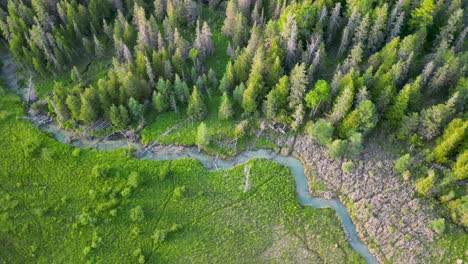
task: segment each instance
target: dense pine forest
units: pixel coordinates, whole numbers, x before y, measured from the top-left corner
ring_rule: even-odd
[[[467,3],[460,0],[341,0],[208,0],[2,0],[0,4],[0,29],[4,53],[14,58],[16,79],[13,84],[23,89],[23,103],[6,89],[10,84],[5,80],[0,95],[0,123],[5,133],[0,145],[2,149],[24,149],[18,154],[1,154],[0,223],[0,262],[118,262],[120,249],[123,262],[207,262],[227,257],[230,263],[242,262],[242,256],[227,249],[238,246],[246,251],[249,244],[264,248],[259,235],[250,235],[242,229],[246,244],[240,244],[232,237],[217,251],[205,238],[223,237],[230,227],[218,228],[197,244],[209,250],[195,253],[186,248],[209,228],[204,225],[185,240],[176,236],[190,222],[181,206],[192,207],[197,218],[203,211],[203,203],[210,203],[210,197],[223,206],[230,201],[228,187],[237,188],[233,182],[222,184],[223,173],[242,179],[246,172],[236,168],[223,172],[207,172],[185,160],[154,163],[131,160],[128,151],[113,150],[108,154],[88,149],[82,150],[60,145],[17,116],[26,115],[32,120],[51,118],[76,138],[96,138],[120,132],[146,143],[193,145],[210,154],[226,158],[246,149],[269,148],[283,152],[275,142],[282,137],[306,136],[316,146],[324,149],[330,159],[343,161],[340,170],[346,173],[359,166],[370,142],[376,142],[394,157],[390,168],[397,180],[415,190],[414,196],[432,215],[430,222],[424,223],[434,234],[435,252],[418,255],[419,261],[429,263],[441,256],[436,262],[452,263],[467,259],[468,198],[467,194],[468,174],[468,22]],[[318,233],[344,251],[331,259],[320,250],[313,262],[355,263],[361,261],[347,245],[332,212],[299,210],[291,193],[293,182],[277,176],[264,183],[278,192],[265,194],[261,191],[237,204],[249,217],[256,212],[249,199],[265,206],[252,226],[259,229],[261,224],[285,218],[286,233]],[[72,207],[62,192],[49,196],[58,201],[22,215],[14,204],[36,199],[49,199],[43,193],[20,199],[10,188],[33,185],[34,166],[43,167],[42,177],[67,182],[61,187],[74,188],[94,204]],[[120,206],[128,207],[131,225],[124,238],[116,236],[102,244],[102,237],[113,230],[102,226],[119,216]],[[168,218],[154,216],[127,197],[136,196],[140,203],[149,203],[153,186],[159,193],[157,203],[171,205],[179,210]],[[74,234],[65,244],[68,248],[62,257],[43,240],[58,241],[58,230],[46,230],[65,222]],[[301,231],[294,223],[320,216],[330,236],[308,226]],[[27,232],[43,214],[54,215],[51,224],[33,232]],[[397,257],[381,251],[377,255],[382,263],[404,263]],[[299,253],[292,251],[273,261],[305,262],[307,258],[294,259]],[[70,177],[85,176],[86,188],[60,171],[62,165]],[[259,160],[257,168],[271,174],[270,163]],[[128,248],[142,233],[149,238],[134,248]],[[197,183],[189,173],[211,175]],[[165,229],[155,229],[151,217],[165,223]],[[246,254],[244,261],[262,262],[252,255]],[[276,214],[272,208],[283,203],[282,213]],[[60,210],[75,216],[61,220]],[[80,204],[80,197],[70,193],[70,200]],[[27,175],[21,182],[7,176]],[[29,165],[14,167],[16,163],[24,159]],[[333,251],[333,244],[324,243],[323,248]],[[109,189],[95,192],[104,183]],[[219,187],[213,194],[207,185]],[[22,230],[13,226],[23,221]],[[234,221],[223,216],[218,221]],[[192,200],[182,199],[185,192]],[[291,174],[280,169],[279,175]],[[38,236],[26,243],[28,236]],[[145,220],[152,225],[143,227]]]

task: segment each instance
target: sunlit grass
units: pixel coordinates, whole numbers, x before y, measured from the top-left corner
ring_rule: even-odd
[[[139,160],[126,155],[124,150],[100,151],[92,149],[77,149],[58,142],[20,117],[23,113],[19,97],[1,92],[0,100],[0,127],[2,134],[0,141],[0,260],[9,263],[92,262],[133,263],[142,258],[149,262],[165,263],[184,262],[206,263],[210,262],[237,263],[247,261],[257,262],[272,261],[266,254],[269,249],[278,251],[275,261],[282,262],[301,257],[296,254],[306,252],[301,236],[308,236],[308,246],[315,249],[307,253],[336,263],[353,262],[362,262],[356,252],[352,251],[345,239],[339,221],[332,210],[303,208],[299,204],[294,187],[294,179],[287,168],[270,161],[259,159],[250,160],[251,168],[248,191],[244,192],[245,178],[243,164],[227,170],[217,171],[206,171],[198,161],[190,159],[167,161]],[[137,207],[142,207],[144,217],[131,219],[130,212]],[[137,186],[129,185],[129,175],[133,173],[138,173],[139,179]]]

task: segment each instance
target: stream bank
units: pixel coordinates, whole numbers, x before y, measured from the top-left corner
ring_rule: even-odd
[[[348,160],[332,159],[328,157],[327,149],[313,142],[306,136],[299,136],[290,148],[294,149],[303,161],[306,171],[306,175],[315,175],[308,181],[323,183],[329,191],[336,195],[344,202],[350,213],[356,228],[361,238],[368,245],[379,260],[394,263],[429,263],[432,256],[438,252],[430,252],[429,243],[435,239],[435,234],[429,227],[431,209],[422,204],[415,196],[415,191],[411,184],[402,180],[394,173],[393,168],[394,159],[387,154],[379,141],[369,140],[358,160],[353,160],[353,168],[348,172],[343,172],[342,163]]]

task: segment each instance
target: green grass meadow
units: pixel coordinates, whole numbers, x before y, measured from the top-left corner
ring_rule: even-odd
[[[332,210],[324,209],[301,208],[294,189],[294,179],[287,168],[267,160],[255,159],[248,162],[252,165],[249,189],[244,193],[244,163],[227,170],[206,171],[197,160],[183,159],[171,161],[140,160],[126,155],[124,150],[100,151],[92,149],[77,149],[58,142],[22,118],[23,112],[19,98],[2,90],[0,98],[0,178],[0,263],[181,263],[275,263],[298,262],[363,263],[357,253],[351,250],[345,239],[339,221]]]

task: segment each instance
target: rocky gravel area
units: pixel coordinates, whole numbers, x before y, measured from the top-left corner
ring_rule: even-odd
[[[356,228],[362,239],[381,262],[390,262],[410,264],[415,263],[422,263],[430,255],[426,244],[434,239],[434,233],[429,227],[430,218],[429,209],[422,205],[414,196],[414,191],[410,184],[402,181],[393,173],[393,161],[377,143],[368,143],[358,160],[353,161],[354,165],[350,172],[346,173],[342,172],[342,162],[347,160],[335,160],[329,158],[325,147],[315,144],[306,136],[300,136],[294,140],[286,140],[284,145],[292,144],[288,146],[304,161],[308,176],[315,175],[311,182],[321,182],[325,184],[329,191],[340,198],[350,211]],[[315,195],[322,195],[328,192],[322,192]]]

